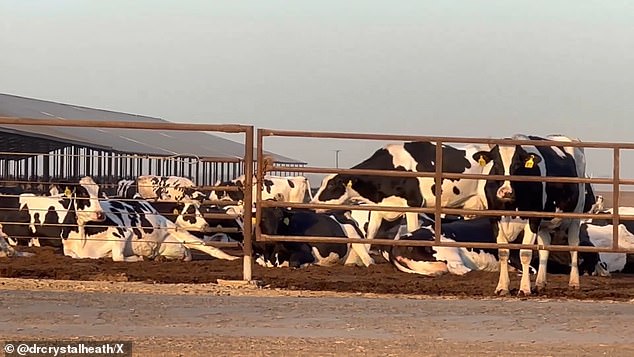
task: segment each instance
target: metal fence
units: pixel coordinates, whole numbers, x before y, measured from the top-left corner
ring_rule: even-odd
[[[244,156],[239,169],[245,176],[245,187],[252,187],[254,164],[253,155],[254,151],[253,142],[254,133],[253,126],[246,125],[220,124],[187,124],[165,123],[132,122],[81,120],[38,119],[27,118],[0,117],[0,125],[22,125],[68,127],[103,128],[116,128],[163,131],[168,130],[195,131],[205,131],[244,134]],[[28,153],[7,152],[7,159],[18,160],[9,165],[5,163],[1,165],[5,175],[13,174],[16,179],[8,184],[47,184],[46,180],[38,181],[43,178],[52,176],[50,170],[60,170],[61,175],[73,176],[92,172],[87,170],[72,172],[73,168],[78,169],[91,167],[91,163],[72,165],[68,162],[78,162],[81,153],[72,150],[68,152],[53,153],[52,165],[42,165],[49,171],[41,177],[19,177],[24,170],[37,169],[37,160],[31,159],[24,160],[25,164],[19,163],[22,157],[33,156]],[[244,254],[243,275],[245,280],[252,280],[252,211],[247,209],[244,213],[244,241],[243,248]],[[105,166],[106,170],[120,167],[122,173],[127,172],[124,167],[130,167],[130,175],[134,174],[139,164],[131,154],[126,156],[127,162],[119,161],[111,167]],[[248,206],[252,205],[252,190],[244,190],[244,204]],[[206,216],[216,218],[231,218],[230,215],[207,214]],[[214,186],[214,189],[235,190],[235,187]],[[168,171],[163,173],[173,174],[178,172]],[[68,167],[72,167],[69,172]]]
[[[428,141],[436,143],[435,172],[416,172],[385,170],[353,169],[342,169],[319,167],[286,168],[286,170],[304,173],[367,175],[401,177],[426,177],[435,179],[435,197],[441,197],[442,178],[455,179],[468,178],[536,182],[585,183],[611,185],[613,190],[613,213],[564,213],[533,211],[471,210],[441,207],[441,199],[436,199],[435,207],[423,207],[419,208],[371,205],[343,205],[286,203],[261,200],[261,194],[256,190],[256,208],[268,207],[321,208],[319,209],[381,211],[398,212],[434,213],[438,217],[442,214],[493,216],[509,215],[527,217],[549,217],[586,219],[591,218],[611,219],[613,226],[613,246],[609,248],[579,246],[575,247],[556,245],[541,245],[446,242],[441,240],[441,220],[436,220],[434,225],[435,241],[415,241],[383,240],[374,243],[389,246],[429,246],[481,248],[538,249],[561,251],[634,253],[634,250],[620,248],[618,242],[618,226],[621,219],[618,208],[621,185],[634,185],[634,180],[620,178],[620,166],[621,150],[634,150],[634,144],[627,143],[577,142],[558,143],[558,146],[609,149],[613,150],[613,178],[584,178],[486,175],[446,173],[442,172],[443,160],[442,144],[485,144],[551,146],[553,142],[545,141],[458,137],[416,136],[394,135],[381,135],[346,133],[293,131],[258,129],[256,145],[258,150],[257,157],[258,163],[263,161],[264,137],[294,137],[362,140],[409,141]],[[262,234],[259,228],[261,216],[260,210],[256,209],[255,242],[271,242],[284,241],[322,243],[362,243],[369,244],[368,240],[326,237],[277,236]],[[266,170],[285,170],[281,167],[260,165],[256,174],[259,183]]]
[[[535,182],[584,183],[611,185],[613,190],[613,214],[564,213],[529,211],[519,212],[524,217],[597,218],[610,219],[613,224],[613,244],[612,248],[588,247],[573,247],[554,245],[538,245],[483,243],[461,243],[441,241],[441,221],[435,220],[435,241],[413,241],[381,240],[380,245],[399,246],[432,246],[484,248],[537,249],[568,251],[630,253],[634,251],[620,248],[618,242],[618,225],[621,219],[618,208],[621,185],[634,185],[634,180],[620,178],[621,151],[634,149],[634,144],[628,143],[576,142],[564,143],[560,146],[608,149],[613,150],[613,178],[583,178],[483,175],[447,173],[441,171],[443,159],[442,144],[453,144],[457,143],[550,146],[553,142],[519,140],[423,136],[385,135],[292,131],[261,129],[257,130],[257,160],[254,160],[254,126],[242,125],[188,124],[136,122],[101,122],[89,120],[69,120],[14,118],[0,117],[0,124],[43,125],[60,127],[117,128],[151,130],[211,131],[242,134],[244,138],[244,156],[238,169],[245,173],[244,206],[250,208],[254,202],[256,208],[254,217],[251,209],[244,209],[243,279],[249,281],[253,279],[253,231],[257,242],[293,241],[301,242],[358,243],[369,244],[369,240],[325,237],[272,236],[260,233],[261,207],[327,208],[332,209],[428,213],[443,214],[494,216],[509,215],[518,215],[518,211],[486,210],[482,211],[447,208],[441,207],[441,200],[437,199],[434,207],[403,207],[368,205],[332,205],[278,202],[262,200],[262,190],[255,190],[257,197],[252,197],[252,186],[262,187],[264,175],[268,172],[297,174],[306,173],[328,174],[333,173],[402,177],[426,177],[435,179],[435,196],[441,198],[442,178],[495,179]],[[287,137],[361,140],[408,141],[430,141],[436,143],[435,172],[419,172],[291,166],[278,165],[265,158],[265,137]],[[211,214],[208,216],[217,218],[224,215]],[[252,181],[255,173],[256,181]]]

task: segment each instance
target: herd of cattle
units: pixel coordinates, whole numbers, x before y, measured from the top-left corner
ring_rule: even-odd
[[[28,255],[13,249],[14,245],[50,245],[62,247],[65,255],[75,258],[111,258],[116,261],[134,261],[159,258],[190,260],[192,248],[220,259],[239,259],[207,244],[218,239],[242,241],[242,220],[245,176],[217,184],[224,187],[233,186],[236,190],[200,190],[186,177],[141,176],[134,180],[122,180],[115,189],[100,188],[89,176],[75,182],[52,183],[44,190],[29,190],[19,187],[0,187],[0,248],[8,255]],[[318,236],[369,239],[368,244],[303,243],[297,242],[255,243],[253,248],[257,263],[268,267],[342,264],[370,266],[378,255],[384,257],[400,271],[425,275],[462,274],[475,270],[499,271],[500,277],[495,292],[501,295],[509,293],[509,265],[521,272],[520,294],[531,294],[531,275],[536,272],[535,290],[546,287],[546,272],[570,274],[570,287],[579,288],[579,274],[608,275],[612,272],[634,272],[634,260],[631,255],[616,253],[539,252],[534,258],[532,250],[484,249],[420,246],[384,246],[374,239],[392,239],[416,241],[434,241],[433,217],[424,214],[362,210],[340,211],[263,207],[259,230],[268,235]],[[261,198],[279,201],[412,207],[434,207],[438,198],[442,207],[487,210],[592,213],[604,212],[601,198],[595,195],[590,184],[488,179],[443,179],[440,199],[435,196],[434,178],[367,175],[335,174],[326,176],[313,198],[307,178],[264,176]],[[494,145],[442,146],[444,173],[547,177],[586,177],[584,149],[565,145],[576,140],[561,136],[540,137],[517,135],[511,139],[534,141],[536,145]],[[471,217],[441,217],[442,240],[458,242],[564,244],[603,247],[612,247],[612,226],[609,221],[512,216],[492,217],[477,216]],[[431,141],[387,145],[353,168],[421,172],[435,172],[436,145]],[[634,221],[623,220],[619,228],[619,246],[634,250]],[[233,219],[205,218],[205,213],[229,213]],[[210,233],[210,228],[236,228],[230,233]],[[634,208],[620,207],[620,214],[634,214]]]

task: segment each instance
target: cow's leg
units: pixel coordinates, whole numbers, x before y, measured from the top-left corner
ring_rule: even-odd
[[[174,238],[183,244],[186,248],[191,249],[197,250],[219,259],[228,260],[233,260],[240,259],[240,257],[230,255],[215,247],[205,245],[204,241],[186,232],[181,232],[176,230],[170,233]]]
[[[408,232],[412,232],[419,228],[419,222],[418,213],[416,212],[407,212],[405,213],[406,219],[406,221]]]
[[[549,250],[538,250],[539,258],[539,263],[535,286],[536,291],[540,292],[545,290],[547,283],[547,265],[549,257]],[[550,233],[544,230],[540,230],[538,234],[537,240],[539,245],[551,245],[551,237]]]
[[[111,253],[113,261],[134,262],[143,261],[143,257],[135,255],[129,256],[125,256],[125,252],[126,242],[132,239],[133,234],[130,230],[125,236],[124,239],[117,238],[110,236],[109,239],[117,239],[109,242],[111,247]]]
[[[351,250],[350,255],[354,253],[355,253],[358,258],[360,259],[364,266],[368,267],[369,266],[375,263],[374,259],[369,255],[369,249],[370,245],[366,244],[361,244],[355,243],[357,244],[351,244]]]
[[[571,266],[569,282],[569,286],[574,289],[579,289],[580,287],[579,275],[578,264],[578,251],[570,251],[571,259]],[[579,246],[580,238],[579,240],[580,224],[580,219],[573,219],[568,229],[568,246],[575,247]]]
[[[532,249],[521,249],[519,255],[520,253],[520,260],[522,268],[522,275],[518,295],[522,295],[527,296],[531,295],[530,265],[532,258]],[[527,245],[531,245],[535,243],[536,236],[537,234],[532,231],[530,227],[530,224],[526,224],[522,241],[522,244]],[[538,272],[538,277],[541,270],[541,263],[540,268]],[[541,259],[541,250],[540,252],[540,261]]]
[[[369,217],[368,225],[366,234],[366,238],[369,239],[373,239],[375,238],[379,228],[382,220],[382,216],[381,212],[377,211],[371,211]]]
[[[508,295],[509,291],[509,278],[508,267],[509,249],[505,248],[499,248],[498,253],[500,264],[500,271],[499,280],[497,286],[495,290],[495,294],[502,296]],[[498,229],[498,233],[495,241],[499,244],[507,244],[508,242],[506,237],[502,231],[502,229]]]

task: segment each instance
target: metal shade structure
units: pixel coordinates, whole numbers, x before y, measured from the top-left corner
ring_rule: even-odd
[[[47,180],[51,177],[72,177],[84,175],[94,176],[104,183],[145,174],[172,175],[190,177],[200,185],[209,185],[216,181],[232,178],[243,173],[242,164],[245,153],[245,145],[207,132],[169,130],[139,130],[115,128],[61,127],[14,125],[2,124],[0,130],[0,178],[7,180],[25,180],[42,179]],[[74,119],[114,122],[170,123],[164,119],[60,103],[0,93],[0,116],[46,119]],[[266,152],[278,165],[303,166],[307,163],[274,153]]]

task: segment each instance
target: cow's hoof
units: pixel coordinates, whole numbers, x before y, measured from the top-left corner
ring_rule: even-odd
[[[578,284],[569,284],[569,289],[572,290],[576,291],[580,290],[580,285]]]
[[[542,285],[535,285],[534,289],[537,294],[540,294],[545,292],[546,290],[546,285],[544,284]]]
[[[530,290],[526,291],[527,290],[519,290],[517,296],[520,297],[527,297],[532,295],[530,294],[532,294]]]
[[[510,290],[506,289],[499,288],[495,290],[495,294],[498,296],[507,296],[509,295],[509,291]]]

